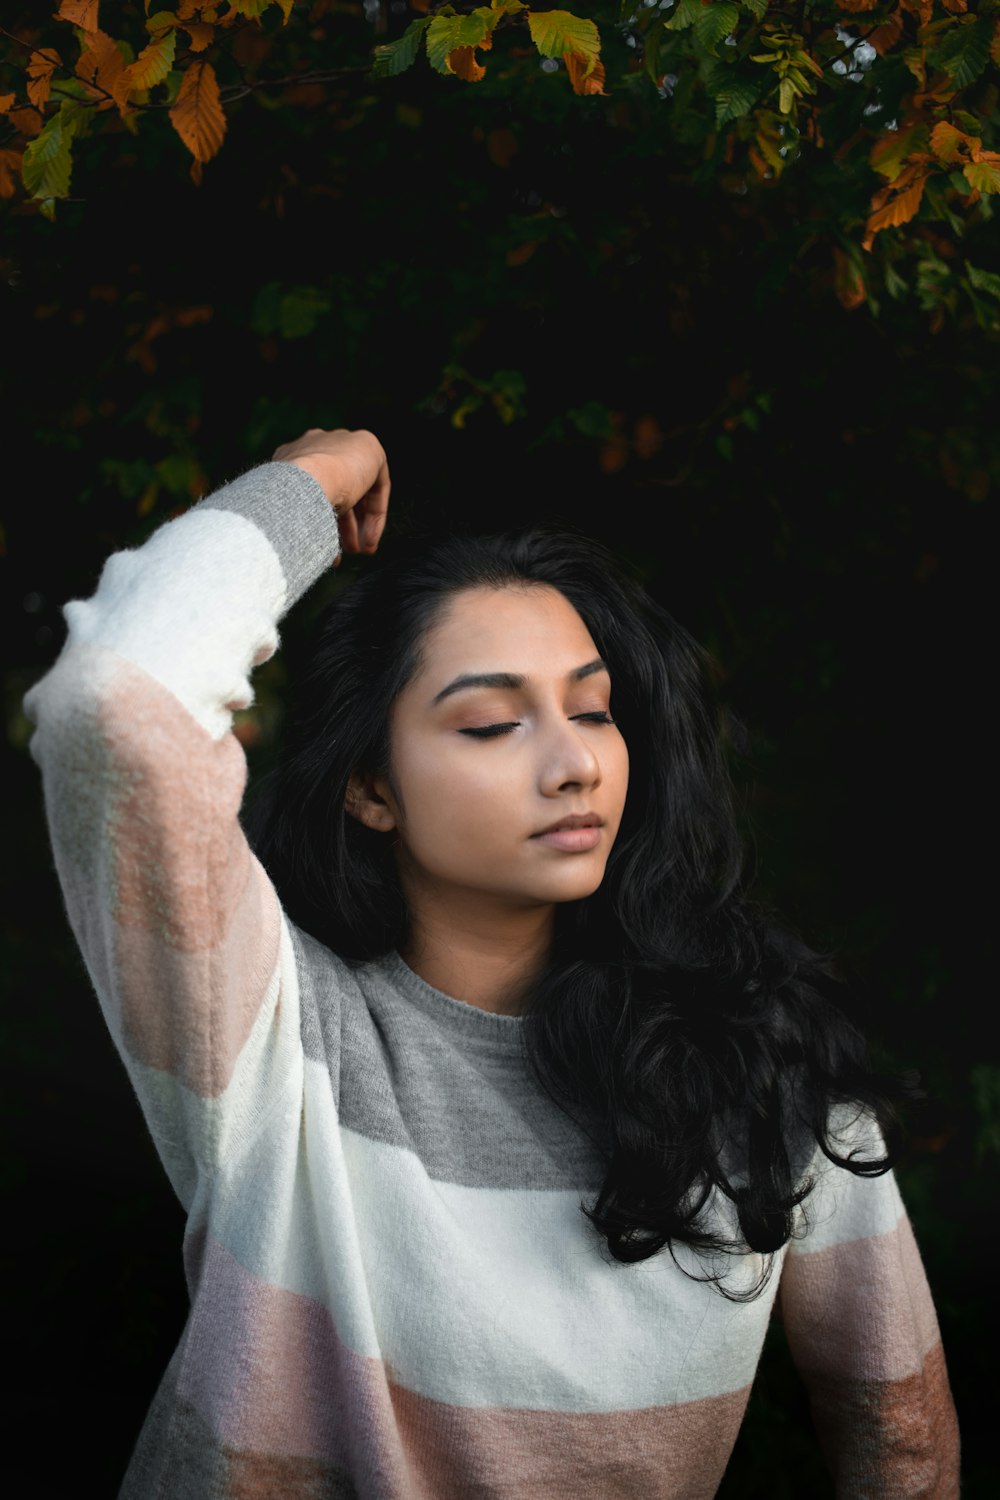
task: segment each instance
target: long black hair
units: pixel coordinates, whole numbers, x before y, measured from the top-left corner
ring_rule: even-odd
[[[600,1148],[607,1172],[594,1204],[580,1206],[618,1263],[634,1263],[686,1242],[725,1293],[718,1256],[759,1252],[763,1270],[749,1296],[762,1288],[776,1252],[793,1234],[793,1212],[813,1187],[804,1165],[816,1150],[850,1172],[871,1176],[889,1169],[898,1132],[893,1104],[910,1090],[904,1082],[871,1072],[863,1039],[837,1003],[839,987],[830,962],[784,930],[748,897],[732,787],[705,653],[691,636],[597,544],[574,534],[541,530],[485,537],[452,537],[404,549],[349,585],[320,616],[314,647],[293,695],[281,756],[245,815],[246,832],[292,920],[349,962],[364,963],[404,946],[408,917],[389,840],[344,811],[348,780],[355,770],[391,775],[388,726],[391,704],[418,668],[424,635],[456,591],[549,584],[575,606],[611,672],[614,715],[630,752],[629,786],[623,820],[600,887],[589,897],[557,906],[553,953],[523,1004],[523,1044],[538,1083]],[[882,1156],[838,1155],[830,1114],[847,1103],[873,1116],[890,1146]],[[709,1208],[728,1203],[729,1233]]]

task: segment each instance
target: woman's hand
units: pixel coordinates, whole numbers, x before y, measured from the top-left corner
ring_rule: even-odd
[[[322,487],[337,515],[342,551],[354,553],[371,553],[376,550],[385,525],[390,489],[390,478],[386,455],[378,439],[370,431],[344,429],[326,430],[311,428],[293,442],[279,446],[272,455],[273,460],[293,463],[314,477]]]

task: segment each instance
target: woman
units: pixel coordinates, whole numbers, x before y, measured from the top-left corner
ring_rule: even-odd
[[[323,621],[281,762],[248,820],[254,853],[238,820],[247,772],[231,714],[251,702],[250,672],[278,648],[277,622],[341,552],[374,553],[382,536],[391,484],[385,454],[372,433],[311,430],[106,565],[94,598],[65,605],[68,639],[55,665],[25,697],[68,916],[166,1168],[186,1211],[190,1316],[131,1459],[122,1497],[424,1500],[713,1496],[736,1438],[771,1311],[780,1311],[842,1497],[957,1495],[957,1431],[934,1310],[879,1127],[890,1123],[893,1085],[866,1072],[860,1041],[832,1003],[824,964],[764,920],[745,899],[720,747],[691,639],[586,542],[547,535],[448,542],[366,576],[341,594]]]

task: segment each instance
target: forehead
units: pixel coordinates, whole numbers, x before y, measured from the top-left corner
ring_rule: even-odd
[[[474,587],[453,595],[423,640],[419,678],[452,676],[460,672],[510,672],[539,677],[561,677],[599,655],[589,630],[574,606],[551,585],[514,585],[498,588]]]

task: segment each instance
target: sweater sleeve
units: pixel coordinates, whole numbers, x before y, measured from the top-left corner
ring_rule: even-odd
[[[190,1210],[197,1187],[252,1138],[260,1121],[276,1107],[297,1108],[302,1070],[297,979],[289,932],[273,886],[248,845],[237,818],[248,774],[243,750],[232,730],[233,711],[252,704],[251,670],[277,651],[279,619],[333,561],[339,549],[336,517],[319,483],[292,464],[270,461],[241,475],[160,528],[141,546],[108,557],[93,597],[63,605],[68,635],[56,662],[24,697],[24,710],[34,728],[29,750],[41,770],[47,825],[67,916],[111,1033],[133,1083],[161,1158],[182,1203]]]
[[[814,1421],[835,1482],[836,1500],[952,1500],[959,1494],[959,1436],[935,1309],[912,1229],[892,1172],[866,1179],[834,1165],[820,1154],[812,1166],[817,1184],[800,1209],[803,1221],[785,1256],[777,1300],[792,1357],[808,1389]],[[837,1121],[836,1149],[853,1148],[862,1160],[885,1153],[879,1130],[866,1116],[844,1110]]]

